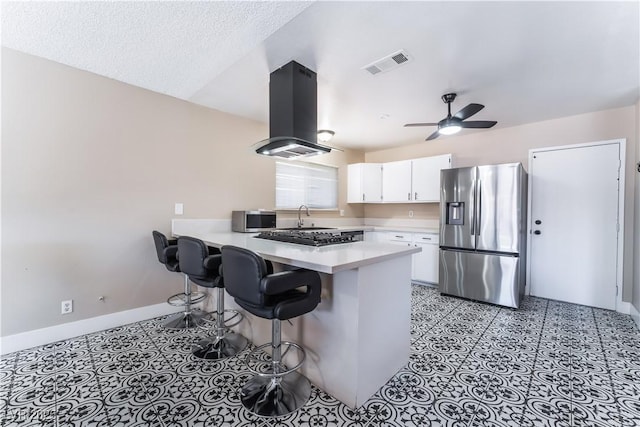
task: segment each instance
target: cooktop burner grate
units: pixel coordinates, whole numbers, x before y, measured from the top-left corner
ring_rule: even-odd
[[[263,231],[254,237],[270,240],[313,246],[322,246],[353,242],[353,236],[336,234],[325,232],[312,232],[290,231]]]

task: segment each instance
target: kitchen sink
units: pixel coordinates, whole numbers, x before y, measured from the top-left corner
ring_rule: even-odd
[[[305,231],[324,230],[332,230],[337,228],[325,227],[291,227],[289,228],[279,228],[276,230],[289,231]]]

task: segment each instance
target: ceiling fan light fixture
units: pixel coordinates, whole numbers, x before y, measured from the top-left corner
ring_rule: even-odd
[[[438,131],[440,134],[447,135],[452,135],[459,132],[462,128],[462,127],[457,124],[445,124],[440,127]]]

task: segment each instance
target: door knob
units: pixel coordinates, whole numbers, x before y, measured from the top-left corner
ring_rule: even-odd
[[[542,223],[541,220],[535,220],[535,223],[536,225],[540,225]]]
[[[541,233],[541,231],[539,230],[535,230],[534,233],[536,235],[540,235]]]

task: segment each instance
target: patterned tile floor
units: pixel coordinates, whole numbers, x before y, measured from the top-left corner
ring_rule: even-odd
[[[414,285],[412,291],[412,347],[409,364],[362,407],[353,411],[321,391],[314,389],[310,402],[294,414],[278,419],[259,419],[242,408],[236,392],[250,375],[237,359],[220,362],[201,361],[189,356],[189,346],[199,331],[167,331],[160,327],[158,318],[7,355],[0,360],[0,417],[3,426],[311,426],[318,427],[349,426],[640,426],[640,333],[630,317],[613,312],[535,298],[526,298],[520,310],[514,310],[443,296],[434,289]]]

